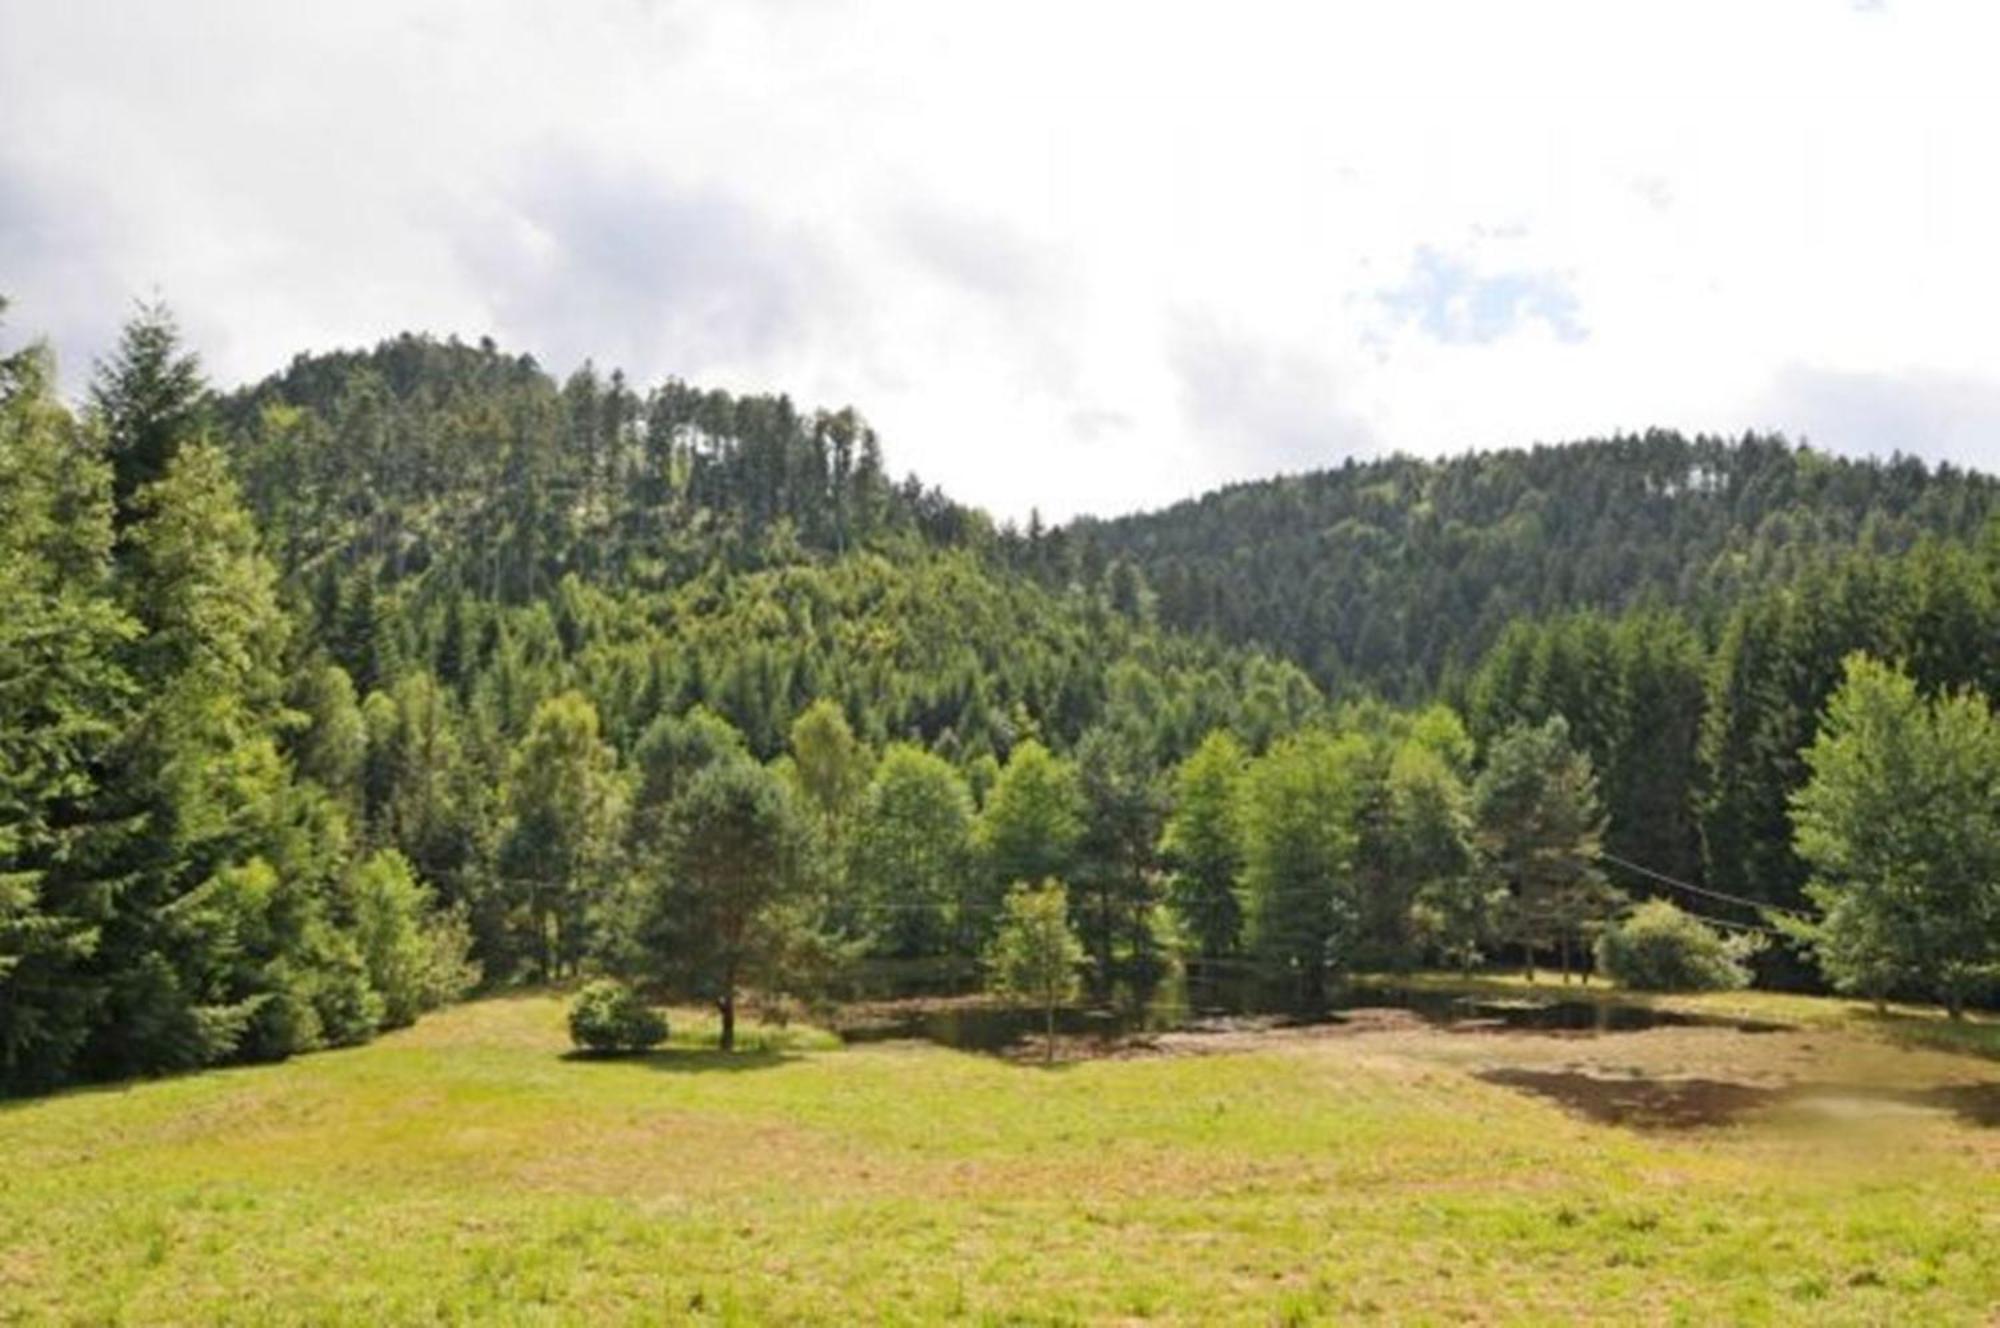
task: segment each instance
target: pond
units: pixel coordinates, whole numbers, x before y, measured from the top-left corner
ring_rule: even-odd
[[[1686,1014],[1623,1002],[1551,995],[1500,998],[1396,987],[1354,987],[1338,992],[1325,1010],[1304,1014],[1256,983],[1241,979],[1200,981],[1180,978],[1141,994],[1127,990],[1104,1002],[1058,1009],[1055,1029],[1063,1040],[1095,1043],[1106,1049],[1149,1035],[1172,1032],[1230,1032],[1348,1022],[1364,1011],[1402,1010],[1430,1025],[1460,1032],[1551,1032],[1584,1035],[1640,1031],[1658,1027],[1715,1027],[1750,1033],[1780,1031],[1784,1025]],[[1042,1036],[1043,1015],[1037,1010],[1003,1006],[981,997],[932,995],[856,1002],[845,1009],[839,1031],[849,1043],[917,1039],[960,1050],[1003,1054]]]

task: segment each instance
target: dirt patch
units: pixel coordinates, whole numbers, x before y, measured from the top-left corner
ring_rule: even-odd
[[[1780,1090],[1738,1082],[1700,1078],[1659,1078],[1602,1076],[1574,1070],[1557,1071],[1502,1067],[1482,1073],[1480,1079],[1553,1100],[1573,1111],[1604,1123],[1643,1129],[1690,1129],[1728,1124],[1747,1111],[1769,1105],[1780,1096]]]

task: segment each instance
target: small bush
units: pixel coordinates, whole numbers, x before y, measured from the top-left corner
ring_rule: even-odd
[[[1760,946],[1755,936],[1729,939],[1664,899],[1654,899],[1639,906],[1631,915],[1599,936],[1596,949],[1598,966],[1617,983],[1637,990],[1660,991],[1736,990],[1748,986],[1750,975],[1746,961]]]
[[[658,1045],[669,1036],[666,1020],[642,1001],[627,985],[614,980],[604,979],[591,982],[578,993],[569,1011],[569,1030],[575,1045],[588,1051],[606,1053],[641,1050]]]

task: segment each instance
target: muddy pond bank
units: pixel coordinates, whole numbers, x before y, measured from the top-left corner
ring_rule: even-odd
[[[1459,1033],[1526,1032],[1584,1036],[1668,1028],[1715,1028],[1747,1033],[1784,1032],[1784,1024],[1683,1013],[1640,1004],[1559,996],[1506,998],[1399,987],[1355,987],[1341,994],[1324,1010],[1300,1013],[1242,987],[1207,987],[1185,984],[1159,989],[1148,998],[1058,1009],[1056,1035],[1070,1057],[1112,1055],[1152,1046],[1170,1036],[1174,1047],[1192,1049],[1189,1040],[1212,1036],[1236,1039],[1262,1032],[1376,1030],[1388,1025],[1425,1027]],[[1001,1004],[984,997],[923,996],[850,1003],[834,1025],[845,1042],[919,1040],[958,1050],[1011,1056],[1043,1036],[1043,1015],[1039,1011]]]
[[[1701,1014],[1562,989],[1503,994],[1356,984],[1316,1014],[1273,1007],[1245,989],[1181,983],[1135,999],[1061,1009],[1056,1020],[1056,1060],[1064,1062],[1287,1050],[1305,1055],[1354,1055],[1450,1068],[1476,1080],[1552,1103],[1583,1120],[1646,1132],[1706,1130],[1742,1126],[1839,1127],[1925,1117],[1985,1132],[2000,1125],[2000,1084],[1981,1061],[1889,1044],[1858,1029]],[[932,996],[850,1001],[834,1024],[849,1044],[915,1041],[1032,1064],[1042,1061],[1042,1014],[975,996]]]

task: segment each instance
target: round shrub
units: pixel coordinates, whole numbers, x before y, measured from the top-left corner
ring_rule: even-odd
[[[593,1052],[604,1053],[639,1051],[664,1042],[669,1032],[665,1018],[649,1007],[624,983],[604,978],[587,984],[575,997],[569,1013],[570,1036],[577,1047]]]
[[[1748,985],[1750,974],[1745,961],[1757,947],[1756,938],[1729,939],[1664,899],[1654,899],[1641,904],[1626,919],[1602,932],[1595,949],[1599,968],[1620,984],[1637,990],[1660,991],[1736,990]]]

